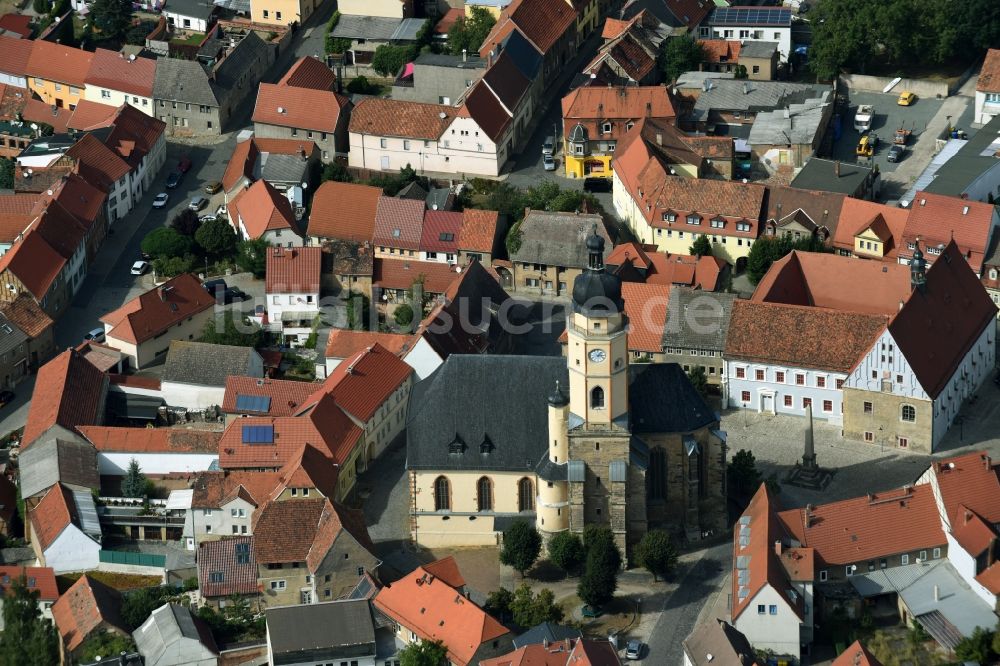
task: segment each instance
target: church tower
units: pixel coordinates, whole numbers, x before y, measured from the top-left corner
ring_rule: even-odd
[[[568,487],[566,473],[569,456],[568,431],[569,400],[557,381],[552,393],[548,398],[548,428],[549,442],[548,459],[537,469],[538,481],[538,498],[536,516],[536,525],[546,542],[553,534],[567,530],[569,526]]]

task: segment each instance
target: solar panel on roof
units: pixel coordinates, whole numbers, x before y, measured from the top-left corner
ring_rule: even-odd
[[[267,413],[269,410],[271,398],[268,396],[237,395],[236,402],[236,410],[240,412],[256,412]]]
[[[272,444],[274,441],[274,429],[272,425],[251,425],[247,426],[242,426],[242,441],[246,444]]]

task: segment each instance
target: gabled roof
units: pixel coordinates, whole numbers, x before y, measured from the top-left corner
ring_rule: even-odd
[[[530,644],[525,644],[502,656],[478,661],[479,666],[621,666],[621,662],[614,648],[608,641],[597,639],[585,639],[576,637],[547,642],[537,642]]]
[[[376,214],[382,189],[378,187],[333,181],[326,181],[316,190],[312,202],[308,228],[308,234],[313,237],[341,239],[359,243],[371,242],[374,234]]]
[[[192,508],[203,508],[218,509],[239,496],[245,499],[255,506],[262,506],[270,497],[280,482],[280,474],[276,472],[267,472],[235,470],[224,472],[203,472],[197,475],[191,485],[193,490]]]
[[[339,661],[331,655],[349,656],[376,653],[376,626],[368,601],[364,599],[342,600],[331,602],[266,609],[266,623],[268,628],[269,650],[276,663],[299,663],[308,655],[326,655],[328,660]]]
[[[980,516],[988,523],[993,524],[1000,523],[1000,479],[998,479],[998,468],[984,451],[976,451],[932,463],[931,470],[935,477],[940,491],[940,500],[943,504],[944,517],[950,520],[958,513],[960,507],[966,507]]]
[[[856,640],[833,661],[831,666],[882,666],[881,662],[877,659],[862,645],[860,641]]]
[[[703,0],[664,0],[668,10],[677,20],[679,24],[691,30],[700,24],[712,11],[715,7],[714,3]]]
[[[900,251],[901,256],[910,257],[913,251],[908,247],[919,238],[925,248],[925,260],[934,262],[935,256],[926,249],[954,242],[977,274],[981,274],[983,262],[993,231],[993,219],[997,213],[993,204],[920,191],[910,205],[910,211],[904,231]]]
[[[349,129],[350,133],[428,140],[437,140],[457,115],[457,109],[451,106],[370,97],[359,102],[352,111]]]
[[[664,332],[667,314],[667,308],[670,295],[670,287],[666,285],[626,282],[621,285],[625,311],[629,322],[627,338],[627,346],[630,351],[658,353],[664,351],[661,340]]]
[[[738,61],[740,52],[741,42],[737,40],[715,39],[704,39],[698,41],[702,48],[704,56],[704,62],[715,63],[734,63]]]
[[[324,397],[317,401],[317,406],[307,416],[283,417],[250,417],[234,420],[227,428],[220,442],[220,467],[224,469],[257,468],[279,468],[298,453],[302,444],[315,447],[335,464],[342,464],[359,441],[363,432],[330,398]]]
[[[425,210],[424,201],[383,196],[379,197],[373,233],[373,243],[376,245],[415,250],[419,249]]]
[[[80,174],[103,191],[108,192],[112,190],[118,182],[127,176],[131,169],[128,163],[124,158],[102,142],[93,134],[88,133],[69,149],[65,154],[79,161]]]
[[[35,507],[29,513],[29,521],[37,538],[39,548],[43,551],[47,550],[63,532],[69,526],[79,521],[77,509],[71,490],[60,484],[52,487]]]
[[[201,542],[198,549],[197,561],[200,594],[205,597],[227,597],[231,595],[250,595],[258,592],[257,576],[258,572],[257,563],[253,554],[253,537],[245,536],[226,537],[216,540]]]
[[[82,50],[43,40],[35,40],[26,68],[26,73],[32,77],[69,84],[80,88],[84,87],[93,56],[93,54]]]
[[[254,179],[254,170],[261,151],[253,138],[239,142],[235,147],[228,163],[222,179],[223,187],[227,192],[235,187],[241,178]]]
[[[468,92],[459,113],[463,117],[468,117],[475,121],[476,123],[494,143],[499,143],[504,134],[512,123],[512,115],[504,107],[489,86],[481,80],[473,86],[472,90]]]
[[[988,93],[993,92],[1000,92],[1000,49],[989,48],[988,50],[977,81],[976,90],[980,92]]]
[[[440,640],[448,647],[448,659],[470,665],[479,646],[509,634],[508,630],[491,616],[444,581],[433,576],[422,567],[417,567],[414,571],[391,585],[384,587],[376,596],[373,603],[377,609],[424,640]]]
[[[842,208],[847,197],[840,193],[794,188],[786,186],[773,185],[768,187],[767,196],[767,218],[776,222],[780,227],[785,220],[797,213],[804,213],[815,227],[825,227],[832,239],[836,234]]]
[[[330,90],[261,83],[258,92],[252,118],[253,123],[258,123],[332,133],[336,131],[342,110],[350,103],[346,97]]]
[[[0,590],[5,595],[9,596],[12,592],[11,586],[12,582],[22,577],[25,578],[25,583],[28,589],[39,593],[39,601],[48,602],[54,602],[60,597],[56,581],[54,569],[47,567],[0,566]]]
[[[272,493],[271,498],[276,498],[287,488],[296,488],[301,489],[308,488],[318,490],[321,497],[335,498],[339,474],[339,470],[317,448],[302,443],[299,448],[279,470],[280,481]]]
[[[299,226],[296,222],[290,201],[265,180],[258,180],[231,199],[227,205],[231,222],[235,227],[240,221],[251,238],[260,238],[268,231],[289,229],[296,234],[300,234]]]
[[[499,56],[485,73],[482,79],[489,87],[507,110],[513,112],[531,84],[531,80],[523,74],[517,66],[513,58],[506,51],[502,51]]]
[[[458,239],[459,248],[464,251],[481,252],[492,252],[495,244],[500,213],[496,211],[467,208],[462,213],[462,224]]]
[[[373,266],[372,285],[384,289],[408,290],[418,281],[422,282],[423,291],[427,294],[441,294],[446,290],[458,274],[456,268],[445,263],[434,261],[418,261],[399,259],[375,258]]]
[[[66,259],[47,243],[43,236],[30,228],[21,241],[13,246],[0,260],[0,273],[8,269],[37,301],[42,301],[66,264]]]
[[[292,416],[314,391],[314,385],[306,382],[237,376],[228,376],[226,380],[225,398],[221,407],[223,413],[276,416]],[[332,329],[331,334],[341,329]],[[263,398],[258,400],[252,400],[248,398]]]
[[[978,515],[967,507],[960,504],[951,518],[951,528],[953,536],[969,555],[977,557],[989,548],[993,541],[997,539],[997,535],[993,528]]]
[[[583,268],[587,266],[588,258],[585,242],[596,226],[597,234],[605,238],[605,259],[610,252],[612,244],[601,216],[596,214],[565,213],[533,210],[527,212],[520,226],[521,246],[510,258],[515,262],[540,263],[552,266]]]
[[[564,120],[600,120],[637,119],[645,117],[660,118],[671,118],[676,115],[667,88],[663,86],[625,86],[613,88],[598,86],[582,86],[572,91],[562,99],[562,112]]]
[[[377,343],[388,351],[398,356],[410,348],[413,342],[413,336],[397,333],[389,333],[333,328],[330,332],[325,353],[326,358],[346,359],[359,353],[368,347]]]
[[[288,501],[270,501],[255,513],[253,518],[254,554],[259,564],[298,562],[306,562],[310,571],[315,571],[341,532],[345,531],[367,550],[372,546],[360,512],[349,510],[324,498]]]
[[[322,247],[308,247],[290,248],[272,247],[267,250],[266,265],[266,286],[265,290],[267,294],[278,294],[319,293],[322,257]]]
[[[107,377],[74,350],[67,350],[39,368],[36,381],[37,390],[33,392],[21,445],[22,451],[53,425],[59,425],[72,432],[78,425],[91,425],[99,423],[104,419],[102,411],[107,387]]]
[[[86,84],[146,97],[152,97],[157,60],[127,55],[123,53],[97,48],[90,59],[90,65],[85,77]]]
[[[459,569],[458,565],[453,556],[448,556],[422,566],[426,572],[441,580],[450,586],[456,589],[461,589],[467,584]]]
[[[502,13],[498,26],[504,19],[506,13],[509,19],[542,54],[546,53],[569,31],[575,28],[576,12],[563,0],[514,0]],[[483,45],[490,43],[489,37]]]
[[[227,378],[231,375],[245,375],[251,371],[252,359],[260,355],[254,348],[241,346],[214,344],[181,340],[172,340],[169,346],[162,376],[163,381],[175,382],[206,386],[225,387]]]
[[[18,39],[0,34],[0,71],[19,77],[27,76],[28,65],[34,46],[38,42],[28,39]]]
[[[851,197],[846,197],[843,202],[833,238],[833,247],[853,251],[855,246],[855,237],[874,225],[881,219],[880,227],[883,224],[890,237],[882,240],[886,245],[886,257],[895,257],[899,250],[909,212],[905,209],[881,204]]]
[[[53,605],[51,611],[56,626],[67,650],[72,651],[81,645],[91,633],[98,629],[109,628],[128,636],[128,630],[120,615],[122,599],[118,591],[84,573]]]
[[[451,211],[437,211],[427,210],[425,214],[419,248],[422,251],[450,253],[457,256],[459,247],[459,239],[463,221],[463,213]]]
[[[218,650],[210,629],[206,623],[193,615],[187,607],[172,603],[168,603],[154,610],[146,621],[132,634],[138,650],[150,664],[170,663],[168,655],[184,655],[180,659],[191,660],[187,663],[202,663],[218,655]],[[197,648],[193,647],[192,643],[198,643]]]
[[[295,62],[278,82],[279,86],[306,88],[318,90],[332,91],[337,78],[331,69],[317,58],[310,56],[304,56]]]
[[[211,308],[215,305],[215,301],[194,275],[186,273],[175,277],[127,302],[116,310],[101,316],[100,321],[111,327],[107,337],[133,344],[141,344],[158,336],[188,318]]]
[[[84,99],[80,99],[76,107],[72,112],[67,122],[67,128],[83,131],[106,126],[116,114],[117,108],[109,105]]]
[[[154,99],[167,100],[174,100],[188,103],[215,107],[219,107],[219,101],[206,73],[202,65],[196,61],[174,58],[159,58],[157,62],[154,81],[153,92]]]
[[[22,451],[18,460],[19,478],[21,493],[24,498],[34,497],[49,488],[60,483],[70,486],[93,489],[100,489],[96,449],[92,445],[77,438],[67,439],[49,437],[41,439]]]
[[[724,619],[704,622],[695,627],[694,631],[685,639],[683,644],[686,656],[692,666],[714,666],[713,662],[735,666],[763,666],[746,636]]]
[[[80,426],[79,430],[82,436],[92,444],[97,451],[102,453],[123,452],[142,454],[217,454],[222,433],[218,431],[199,430],[183,428],[151,428],[88,426]]]

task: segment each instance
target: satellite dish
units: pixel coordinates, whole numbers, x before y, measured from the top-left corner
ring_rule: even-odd
[[[134,54],[130,54],[128,58],[130,62],[132,62],[136,60],[136,55]]]
[[[30,127],[34,130],[38,130],[39,128],[39,126],[35,123],[31,123]]]
[[[285,111],[284,107],[279,106],[278,108],[277,106],[277,112],[280,114],[284,114],[285,112]]]
[[[441,119],[445,119],[447,116],[447,114],[443,111],[439,113],[439,118]]]

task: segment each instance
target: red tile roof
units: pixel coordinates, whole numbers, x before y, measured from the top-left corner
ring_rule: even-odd
[[[329,91],[333,90],[336,79],[334,72],[322,62],[313,56],[305,56],[296,61],[279,81],[278,85]]]
[[[315,385],[305,382],[285,380],[264,379],[241,376],[228,376],[226,382],[225,396],[222,406],[222,411],[229,414],[250,413],[236,409],[237,396],[262,396],[270,398],[268,410],[260,415],[275,416],[292,416],[314,391]],[[332,333],[340,329],[333,329]]]
[[[0,35],[0,71],[17,76],[26,76],[29,60],[36,42],[28,39],[18,39],[8,36]]]
[[[256,506],[261,506],[267,501],[280,483],[280,474],[276,472],[267,472],[236,470],[224,472],[201,472],[191,484],[193,490],[192,507],[218,509],[239,495],[250,498],[249,501]]]
[[[974,579],[982,585],[993,594],[1000,594],[1000,561],[996,561],[986,569],[976,576]]]
[[[459,240],[463,223],[463,212],[439,211],[427,210],[424,215],[422,233],[419,243],[419,250],[427,252],[451,253],[457,256],[459,247]]]
[[[901,256],[909,258],[913,252],[908,246],[920,239],[926,262],[935,262],[935,255],[930,254],[927,249],[954,241],[976,273],[980,274],[992,232],[994,217],[998,214],[993,204],[924,192],[918,192],[911,204],[899,251]]]
[[[492,90],[481,80],[469,91],[459,112],[459,116],[471,118],[494,143],[501,143],[504,135],[512,124],[512,115],[506,110]]]
[[[438,22],[434,25],[434,33],[440,35],[447,35],[453,25],[457,23],[460,18],[464,18],[464,8],[449,8]]]
[[[492,253],[497,235],[497,227],[499,220],[499,211],[484,210],[467,208],[462,213],[462,224],[458,241],[460,249],[466,251]]]
[[[873,225],[884,225],[892,241],[886,240],[888,257],[894,258],[899,250],[909,211],[893,206],[889,206],[847,196],[843,201],[833,241],[834,247],[854,252],[855,242],[854,237]]]
[[[844,566],[901,553],[909,553],[944,546],[946,541],[932,490],[925,484],[815,506],[810,510],[800,508],[779,512],[778,517],[790,536],[806,547],[812,548],[821,564]]]
[[[990,93],[991,92],[1000,92],[1000,49],[989,48],[988,50],[977,81],[976,90],[980,92]]]
[[[844,373],[849,372],[868,350],[885,328],[888,320],[886,316],[837,311],[801,306],[744,301],[737,299],[733,304],[725,351],[728,358],[772,363]]]
[[[212,308],[216,302],[193,274],[181,274],[127,302],[116,310],[106,314],[100,318],[101,322],[111,326],[108,337],[134,344],[140,344],[157,336],[189,317]]]
[[[92,59],[94,54],[85,51],[42,40],[35,40],[33,44],[33,48],[26,67],[26,72],[29,76],[57,82],[65,83],[80,88],[81,97]]]
[[[236,226],[240,221],[251,238],[261,238],[268,231],[289,229],[296,234],[301,234],[289,200],[275,189],[271,184],[264,180],[258,180],[228,202],[227,206],[231,223]],[[243,234],[237,227],[237,234]]]
[[[605,263],[609,266],[617,266],[616,273],[622,274],[628,266],[646,271],[644,282],[648,284],[669,285],[682,285],[712,291],[716,290],[724,261],[710,256],[700,257],[659,252],[655,245],[642,246],[634,241],[615,246]]]
[[[374,262],[373,277],[373,285],[385,289],[394,289],[403,290],[410,289],[416,281],[422,279],[424,292],[432,294],[443,294],[458,274],[454,268],[444,263],[432,261],[417,261],[397,259],[382,259],[376,258]]]
[[[52,126],[55,132],[65,132],[72,114],[70,110],[66,108],[60,108],[47,104],[41,100],[32,98],[27,101],[22,112],[23,119],[33,122],[39,122],[48,124]]]
[[[115,184],[127,176],[131,169],[128,163],[122,156],[103,143],[93,134],[87,134],[70,148],[65,154],[79,161],[80,174],[103,191],[108,192],[114,188]]]
[[[29,39],[31,35],[31,23],[32,17],[27,15],[21,14],[8,13],[0,17],[0,30],[3,30],[20,35],[22,39]]]
[[[38,338],[55,323],[38,305],[28,294],[20,294],[14,300],[0,303],[0,312],[31,338]]]
[[[428,140],[437,140],[444,132],[447,127],[458,114],[458,110],[453,106],[421,103],[372,97],[363,100],[356,105],[352,111],[349,129],[350,133]]]
[[[39,591],[39,601],[52,602],[59,598],[59,594],[54,569],[47,567],[0,566],[0,586],[7,595],[11,594],[10,584],[23,576],[29,590]]]
[[[609,17],[605,19],[605,22],[602,31],[601,39],[610,40],[615,38],[622,34],[626,29],[632,25],[632,20],[620,20]]]
[[[268,249],[266,260],[266,294],[274,294],[319,293],[322,257],[322,248],[318,247],[285,248],[274,247]]]
[[[40,549],[44,551],[50,547],[67,527],[71,525],[77,516],[75,503],[69,491],[61,483],[51,487],[42,499],[29,513],[29,520]]]
[[[455,589],[459,589],[465,586],[466,582],[460,571],[458,565],[453,556],[450,555],[430,563],[423,565],[423,569],[428,573],[439,579]]]
[[[667,8],[680,22],[690,30],[697,26],[715,7],[714,3],[703,0],[664,0]]]
[[[29,226],[34,218],[32,212],[39,198],[37,193],[12,193],[10,194],[0,195],[0,241],[9,243],[13,243]]]
[[[617,654],[608,641],[579,638],[545,643],[535,643],[527,645],[499,657],[479,661],[479,666],[622,666]]]
[[[253,179],[254,167],[259,156],[260,152],[254,140],[250,139],[238,143],[234,149],[226,168],[222,180],[224,190],[228,192],[235,186],[241,178]]]
[[[882,666],[882,664],[862,645],[860,641],[855,641],[832,662],[831,666]]]
[[[317,189],[312,202],[308,228],[308,234],[313,237],[341,239],[358,243],[371,242],[373,237],[378,202],[382,194],[382,188],[358,184],[327,181]]]
[[[120,615],[122,600],[120,593],[112,588],[84,574],[57,600],[51,609],[56,626],[67,650],[72,651],[79,647],[93,631],[101,628],[114,630],[126,636],[130,633]]]
[[[570,129],[579,121],[593,121],[595,133],[597,121],[614,121],[637,120],[645,117],[658,118],[671,118],[676,115],[667,88],[663,86],[627,86],[614,88],[591,86],[582,86],[572,91],[562,99],[562,113],[565,126]],[[618,130],[619,136],[624,134],[625,128],[623,124]],[[592,138],[596,139],[598,135],[592,132]]]
[[[361,516],[323,498],[289,501],[270,501],[254,514],[253,520],[254,542],[254,554],[259,564],[299,562],[306,562],[310,571],[314,571],[328,552],[336,537],[342,530],[346,531],[365,547],[371,549],[371,542]]]
[[[383,613],[402,626],[415,633],[422,640],[441,640],[448,649],[447,658],[462,666],[472,663],[474,656],[480,645],[497,639],[509,633],[507,629],[491,616],[444,581],[433,576],[422,567],[417,567],[411,573],[379,591],[374,600],[374,605]]]
[[[531,43],[544,55],[568,32],[575,29],[576,13],[564,0],[515,0],[505,9],[510,19]],[[489,42],[488,38],[484,44]]]
[[[94,128],[106,126],[113,119],[117,112],[117,107],[88,100],[80,100],[76,107],[72,112],[66,126],[77,130],[88,130]]]
[[[349,103],[347,97],[328,90],[260,83],[252,118],[253,123],[273,125],[332,133],[336,131],[342,111]]]
[[[148,58],[129,56],[119,52],[99,48],[91,55],[89,71],[85,75],[85,83],[92,85],[138,96],[152,97],[156,65],[156,60]]]
[[[62,178],[56,186],[51,189],[53,196],[43,192],[40,198],[45,201],[54,199],[64,208],[70,212],[89,229],[100,218],[107,198],[105,194],[76,173],[72,172]]]
[[[931,470],[937,481],[946,516],[952,520],[961,506],[966,507],[980,516],[988,523],[993,524],[1000,523],[1000,480],[998,480],[998,468],[984,451],[978,451],[934,462]]]
[[[974,557],[978,557],[991,546],[997,535],[991,526],[975,513],[963,505],[959,505],[951,519],[952,535],[967,552]]]
[[[206,598],[225,597],[232,595],[250,595],[258,592],[257,573],[257,563],[253,555],[253,538],[248,536],[234,536],[200,543],[197,556],[197,565],[199,581],[199,593]],[[244,548],[248,554],[246,561],[241,562],[237,560],[236,552],[237,548]]]
[[[425,201],[413,199],[402,199],[383,195],[379,199],[377,208],[373,233],[373,244],[381,246],[417,250],[420,243],[425,210]]]
[[[192,453],[201,454],[218,453],[222,432],[181,428],[155,428],[88,426],[80,426],[79,430],[82,436],[94,445],[98,452],[125,452],[170,454],[179,453],[183,454]]]
[[[627,346],[630,351],[637,351],[658,353],[663,351],[662,341],[666,320],[670,289],[668,285],[648,284],[627,282],[622,284],[622,293],[625,311],[629,322],[627,338]]]
[[[26,233],[21,242],[14,245],[0,260],[0,273],[8,269],[38,301],[42,301],[66,264],[66,259],[47,243],[41,234],[33,228]]]
[[[742,42],[738,41],[721,39],[705,39],[698,42],[702,47],[704,55],[704,62],[713,63],[734,63],[738,61]]]
[[[398,356],[411,347],[414,340],[413,336],[396,333],[387,333],[346,329],[331,329],[328,339],[325,355],[328,358],[346,359],[362,351],[366,348],[376,343]]]
[[[330,464],[330,460],[314,447],[303,444],[279,471],[280,481],[272,493],[271,498],[276,498],[287,488],[296,488],[301,489],[308,488],[318,490],[323,497],[335,498],[340,469]]]
[[[304,444],[316,447],[335,464],[343,464],[364,433],[331,399],[317,401],[317,407],[304,417],[251,417],[234,420],[227,428],[220,442],[220,467],[224,469],[257,468],[280,468],[292,458]],[[273,441],[269,443],[249,443],[244,441],[245,429],[253,426],[273,428]]]
[[[67,350],[44,365],[38,370],[35,390],[32,397],[22,439],[22,449],[28,446],[48,429],[57,424],[71,431],[81,425],[93,425],[103,420],[103,407],[107,384],[105,375],[82,357],[78,352]]]

